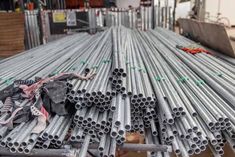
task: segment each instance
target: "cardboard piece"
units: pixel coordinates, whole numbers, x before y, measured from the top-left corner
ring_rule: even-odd
[[[20,52],[24,51],[24,31],[25,33],[24,26],[24,14],[22,13],[0,13],[0,35],[1,33],[0,42],[0,57],[6,57],[14,55]]]
[[[188,36],[194,40],[201,43],[201,44],[213,49],[228,56],[235,58],[235,45],[231,43],[230,39],[224,26],[217,24],[203,22],[195,21],[197,20],[185,19],[179,19],[180,28],[183,30],[183,35],[187,35]]]

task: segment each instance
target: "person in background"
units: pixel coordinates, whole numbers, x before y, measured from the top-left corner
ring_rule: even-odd
[[[197,19],[198,15],[196,5],[194,5],[191,11],[190,16],[191,19]]]
[[[21,12],[21,8],[20,7],[19,2],[15,2],[15,12]]]

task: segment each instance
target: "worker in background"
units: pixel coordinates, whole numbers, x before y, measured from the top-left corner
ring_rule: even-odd
[[[189,14],[190,18],[193,19],[197,19],[198,15],[197,8],[196,10],[196,6],[195,4]]]
[[[15,2],[15,12],[21,12],[21,10],[20,6],[18,2]]]

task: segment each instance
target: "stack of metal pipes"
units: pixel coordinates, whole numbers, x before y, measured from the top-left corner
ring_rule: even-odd
[[[63,39],[50,43],[45,46],[41,46],[13,57],[1,61],[1,91],[7,87],[12,84],[16,80],[33,80],[35,76],[44,78],[50,76],[56,75],[62,72],[73,72],[82,67],[78,66],[83,64],[84,68],[88,66],[83,61],[83,59],[88,59],[93,51],[87,51],[87,47],[97,47],[101,41],[100,39],[105,35],[107,36],[109,34],[103,33],[103,35],[98,34],[93,36],[84,33],[80,33],[82,34],[67,37]],[[58,116],[51,116],[49,119],[49,124],[45,130],[41,133],[33,134],[32,132],[37,123],[37,119],[35,118],[29,121],[21,123],[12,129],[8,129],[8,126],[2,125],[0,133],[1,135],[1,146],[9,148],[10,152],[14,153],[16,152],[29,154],[34,147],[39,148],[57,148],[61,147],[65,137],[68,133],[68,130],[73,127],[71,123],[72,121],[71,116],[73,117],[73,115],[67,115],[69,116],[62,116],[58,118]],[[32,102],[28,99],[23,100],[18,100],[13,97],[9,100],[14,101],[15,107],[19,108],[26,106],[33,106]],[[7,113],[2,112],[1,115],[1,121],[6,120],[11,113],[10,109]],[[1,106],[1,111],[5,105],[9,106],[8,98]],[[70,84],[68,83],[68,89]],[[65,101],[62,103],[66,103],[66,99]]]
[[[149,146],[171,145],[177,155],[187,156],[201,153],[209,145],[215,156],[222,155],[224,146],[226,142],[234,149],[235,141],[234,79],[235,74],[234,65],[210,54],[200,53],[193,55],[178,49],[176,45],[189,46],[194,42],[161,28],[145,32],[132,30],[122,27],[113,27],[95,35],[81,34],[71,36],[28,51],[0,62],[0,91],[20,79],[33,79],[37,76],[43,78],[63,73],[75,73],[84,76],[95,75],[93,79],[85,80],[73,79],[67,81],[67,94],[63,104],[73,105],[76,110],[75,115],[57,116],[49,116],[48,123],[45,130],[37,134],[32,133],[37,123],[37,118],[17,125],[11,130],[3,124],[0,129],[1,141],[1,146],[9,148],[12,153],[30,153],[34,148],[43,149],[59,149],[68,144],[75,148],[76,143],[82,143],[81,148],[76,152],[79,157],[85,157],[90,145],[96,144],[99,156],[115,156],[117,144],[121,147],[126,141],[126,133],[138,132],[145,137],[145,144],[149,148],[148,156],[160,156],[165,157],[169,156],[169,152],[154,152]],[[27,99],[21,101],[14,98],[8,98],[20,107],[34,105]],[[0,120],[5,120],[8,113],[1,113]],[[8,99],[0,107],[3,108]]]
[[[147,7],[141,6],[139,12],[134,9],[129,9],[115,8],[107,11],[106,19],[107,23],[106,21],[108,27],[115,26],[124,26],[128,28],[144,30],[148,30],[154,27],[155,25],[153,19],[153,7]],[[140,14],[140,17],[138,17],[138,14]],[[156,18],[158,18],[157,16]]]
[[[27,52],[2,61],[1,62],[2,71],[1,76],[1,89],[3,89],[11,84],[16,80],[21,79],[34,79],[35,75],[43,78],[49,76],[56,75],[62,72],[70,72],[77,73],[80,69],[82,65],[83,69],[90,66],[83,61],[85,60],[90,60],[87,58],[95,59],[90,57],[93,50],[106,41],[100,40],[105,36],[111,36],[107,33],[99,34],[92,36],[83,33],[78,35],[66,37],[66,38],[49,44],[46,46],[42,46],[34,49]],[[1,145],[9,148],[11,152],[30,153],[30,152],[34,146],[41,148],[48,148],[50,145],[50,148],[56,148],[60,147],[64,139],[68,132],[64,130],[61,130],[60,125],[65,125],[64,127],[68,129],[71,128],[70,122],[68,117],[62,117],[62,119],[56,121],[56,126],[54,122],[54,118],[52,116],[50,125],[47,128],[41,135],[34,136],[37,140],[34,139],[34,141],[30,140],[31,135],[30,131],[32,131],[35,124],[35,119],[31,125],[31,121],[26,123],[22,123],[20,129],[17,127],[9,132],[5,126],[1,128],[2,141]],[[29,106],[31,105],[27,100],[27,103],[16,100],[15,102],[19,103],[18,107]],[[26,128],[28,132],[24,134],[21,138],[18,133],[25,132]],[[16,145],[10,144],[19,138],[20,140]],[[6,114],[2,114],[1,121],[7,118]],[[26,127],[30,125],[33,127],[28,128]],[[68,81],[68,89],[70,84]],[[22,137],[26,139],[22,140]],[[84,43],[81,42],[82,39]],[[62,103],[66,103],[66,101]],[[98,43],[103,42],[100,44]],[[16,63],[18,64],[11,64]]]
[[[0,61],[1,67],[0,71],[1,75],[0,86],[0,90],[2,90],[8,86],[16,80],[23,79],[34,79],[35,76],[41,77],[45,77],[50,75],[59,73],[61,71],[65,72],[74,70],[73,65],[80,63],[77,59],[83,53],[82,49],[86,50],[86,48],[91,46],[97,38],[98,40],[99,33],[93,37],[82,33],[78,35],[69,36],[57,41],[52,42],[24,52],[12,57],[8,58],[4,60]]]
[[[155,91],[158,100],[159,116],[159,122],[162,139],[167,144],[172,144],[174,150],[176,154],[181,154],[184,156],[195,154],[199,154],[206,149],[208,144],[215,156],[223,155],[224,151],[223,150],[226,140],[233,150],[234,149],[235,143],[234,107],[235,94],[234,93],[235,74],[234,65],[220,59],[210,54],[204,53],[199,53],[195,55],[187,53],[177,48],[177,44],[188,48],[192,46],[192,42],[174,33],[159,28],[145,33],[143,32],[133,33],[137,40],[139,47],[142,48],[142,59],[144,60],[146,68],[150,77],[155,84],[151,85],[156,86]],[[145,55],[147,52],[148,56]]]
[[[150,129],[150,133],[157,137],[158,134],[155,120],[157,116],[155,109],[155,97],[151,88],[150,80],[148,78],[147,74],[144,69],[143,64],[139,55],[135,55],[134,44],[133,46],[130,36],[129,31],[123,27],[118,27],[116,28],[112,28],[112,41],[113,47],[109,47],[108,52],[112,52],[112,60],[109,58],[102,58],[105,62],[100,65],[107,65],[107,69],[102,69],[102,71],[97,71],[97,77],[102,74],[103,78],[101,81],[98,77],[91,81],[87,82],[88,90],[70,90],[74,93],[80,92],[79,99],[76,103],[76,107],[77,111],[74,118],[75,128],[72,133],[70,140],[74,142],[84,141],[88,143],[87,138],[91,141],[95,141],[99,143],[99,151],[100,155],[109,155],[114,156],[116,144],[123,144],[126,140],[126,133],[139,131],[143,136],[145,133],[145,127]],[[105,101],[102,100],[107,97],[111,104],[105,105]],[[84,156],[87,151],[81,151],[79,156]],[[97,91],[95,90],[103,87],[104,91]],[[138,79],[147,81],[137,83]],[[80,89],[82,85],[80,80]],[[109,151],[109,146],[112,151]],[[106,74],[103,74],[105,70]]]
[[[148,30],[153,28],[153,26],[154,22],[151,20],[155,19],[152,17],[153,13],[153,7],[151,6],[149,7],[143,6],[140,7],[141,23],[141,30]]]
[[[119,8],[114,8],[110,10],[107,10],[105,18],[106,18],[106,23],[108,27],[117,26],[122,26],[120,25],[130,28],[136,28],[137,12],[134,10],[130,10]]]

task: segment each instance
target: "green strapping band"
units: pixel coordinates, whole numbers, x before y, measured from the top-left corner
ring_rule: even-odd
[[[73,70],[72,71],[76,70],[77,66],[73,65],[69,70]]]
[[[183,83],[189,80],[190,79],[186,76],[182,77],[181,76],[178,80],[178,81]]]
[[[195,82],[197,86],[204,85],[205,84],[204,80],[196,80]]]
[[[129,67],[134,70],[137,68],[133,66],[134,67]]]
[[[163,77],[157,76],[156,75],[155,80],[160,82],[161,81],[165,81],[165,78]]]
[[[145,73],[146,73],[146,70],[143,68],[139,68],[139,71]]]
[[[224,75],[221,73],[215,73],[216,76],[222,77]]]
[[[92,67],[90,68],[92,69],[96,69],[100,66],[97,65]]]
[[[15,78],[13,77],[10,78],[5,80],[4,83],[8,85],[12,84],[15,80]]]
[[[101,61],[104,63],[110,63],[112,61],[108,59]]]
[[[58,74],[58,73],[59,72],[55,71],[51,73],[51,76],[54,76]]]
[[[81,63],[83,65],[87,63],[86,61],[82,60]]]
[[[72,71],[76,70],[76,67],[72,67],[71,69]]]

